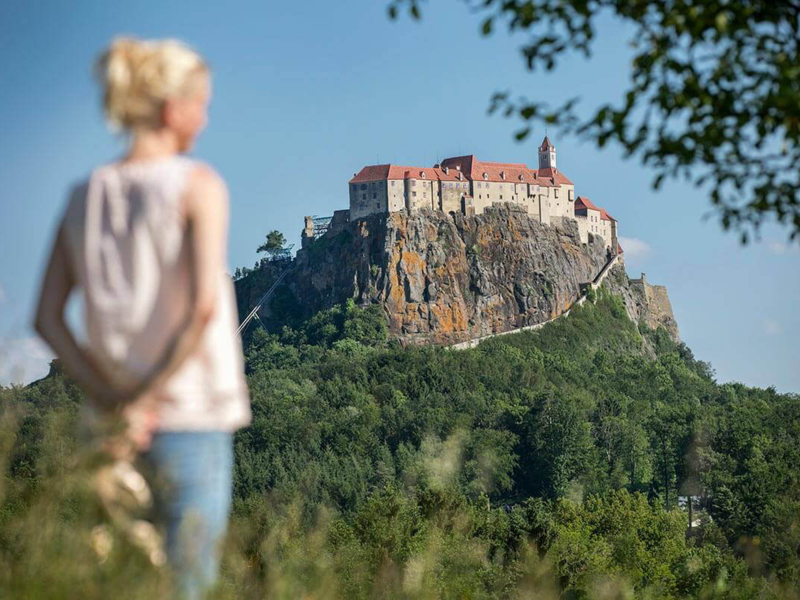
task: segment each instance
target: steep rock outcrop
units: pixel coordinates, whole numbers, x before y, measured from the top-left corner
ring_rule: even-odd
[[[602,239],[596,237],[588,244],[581,244],[576,223],[569,219],[552,226],[540,224],[516,206],[506,204],[493,208],[478,216],[450,215],[437,211],[401,212],[374,216],[354,222],[333,235],[327,234],[300,250],[285,283],[292,297],[284,303],[306,316],[350,298],[362,305],[377,303],[383,308],[391,335],[405,344],[451,344],[544,322],[565,312],[579,297],[581,285],[594,279],[609,258]],[[267,263],[262,269],[263,284],[255,287],[246,279],[236,283],[242,309],[253,305],[280,267]],[[626,290],[626,308],[637,323],[643,311],[634,291]],[[281,316],[274,302],[262,310],[262,320],[279,324]]]
[[[631,319],[636,323],[654,329],[663,326],[675,341],[680,341],[678,326],[672,310],[666,287],[648,283],[643,273],[641,279],[628,279],[623,266],[619,266],[614,268],[606,279],[606,286],[615,294],[621,298]]]

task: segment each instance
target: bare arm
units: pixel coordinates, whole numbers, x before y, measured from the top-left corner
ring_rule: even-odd
[[[111,384],[89,354],[76,341],[64,318],[65,307],[76,282],[68,257],[68,251],[62,227],[58,230],[41,286],[34,324],[36,330],[60,359],[67,373],[94,399],[110,408],[122,408],[126,402],[134,399],[166,381],[195,349],[206,326],[213,316],[219,275],[223,271],[228,217],[228,197],[224,182],[209,168],[201,167],[192,172],[184,201],[185,211],[191,244],[192,291],[193,303],[182,328],[149,375],[133,389],[121,389]]]
[[[141,391],[158,387],[168,380],[196,348],[207,325],[213,316],[216,306],[217,289],[220,275],[224,271],[228,221],[228,196],[226,186],[220,177],[208,167],[202,166],[194,170],[190,178],[184,202],[185,211],[191,246],[192,292],[192,305],[182,328],[141,386]]]
[[[75,285],[75,278],[68,257],[68,250],[62,226],[58,228],[40,290],[34,323],[35,329],[60,359],[66,372],[89,394],[98,401],[105,402],[112,401],[116,393],[109,385],[105,377],[97,367],[91,356],[76,341],[64,318],[64,312],[70,294]]]

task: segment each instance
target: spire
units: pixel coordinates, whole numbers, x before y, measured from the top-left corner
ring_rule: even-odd
[[[551,168],[556,169],[556,150],[554,145],[550,141],[546,134],[539,149],[539,169]]]

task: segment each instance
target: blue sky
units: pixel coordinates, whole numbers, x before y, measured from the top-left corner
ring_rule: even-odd
[[[38,343],[28,325],[49,241],[69,184],[122,151],[125,141],[108,133],[99,110],[99,95],[90,77],[90,64],[115,34],[180,38],[199,49],[213,66],[215,90],[209,125],[194,154],[214,165],[228,181],[232,197],[229,266],[252,265],[265,232],[277,228],[298,244],[303,214],[327,215],[347,205],[347,180],[364,165],[379,162],[429,165],[446,156],[473,153],[483,160],[534,163],[542,130],[520,145],[512,137],[519,123],[486,114],[492,92],[504,90],[554,103],[578,95],[587,105],[620,97],[630,64],[629,31],[611,20],[603,21],[594,58],[571,57],[552,74],[527,74],[517,49],[523,40],[500,31],[488,39],[479,36],[480,19],[458,0],[431,0],[421,23],[387,20],[385,0],[349,0],[345,2],[83,2],[77,4],[46,2],[5,3],[0,10],[0,132],[0,382],[27,381],[46,373],[48,350]],[[742,248],[733,235],[723,233],[714,219],[703,220],[709,206],[705,193],[684,182],[669,182],[657,193],[650,189],[651,174],[612,147],[603,149],[549,132],[558,150],[558,165],[576,184],[576,193],[588,196],[619,219],[631,277],[645,271],[650,281],[667,285],[683,338],[699,358],[712,362],[719,380],[775,387],[781,391],[800,391],[800,362],[797,357],[800,250],[786,243],[786,231],[773,227],[764,228],[761,242]]]

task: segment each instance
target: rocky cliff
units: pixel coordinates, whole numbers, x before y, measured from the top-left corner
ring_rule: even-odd
[[[431,211],[375,215],[330,232],[299,251],[281,292],[259,315],[268,323],[279,325],[287,311],[300,318],[351,298],[360,305],[378,303],[384,310],[391,334],[405,344],[450,344],[547,321],[567,310],[578,299],[582,284],[593,280],[609,258],[600,237],[581,245],[575,221],[567,220],[554,226],[543,225],[512,205],[502,205],[477,216],[453,215]],[[659,320],[649,313],[647,298],[629,283],[623,268],[616,268],[609,279],[615,292],[622,296],[632,320],[652,324]],[[241,311],[254,304],[282,267],[268,262],[257,272],[236,283]]]

